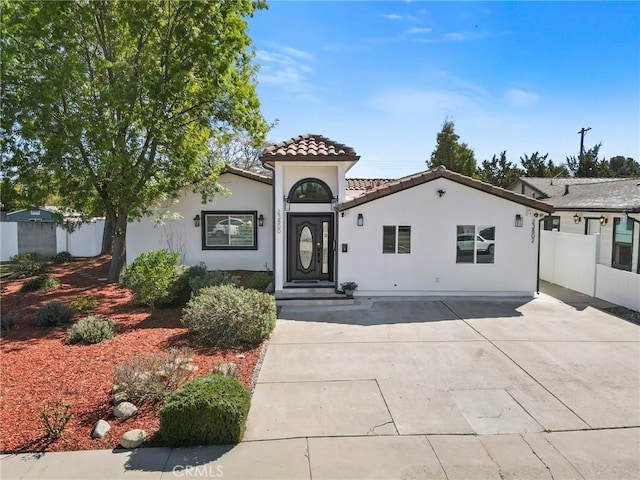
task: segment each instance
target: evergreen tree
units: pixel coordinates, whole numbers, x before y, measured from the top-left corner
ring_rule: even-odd
[[[442,130],[437,136],[437,143],[436,147],[427,163],[428,168],[433,169],[440,165],[444,166],[449,170],[469,176],[475,175],[476,171],[476,162],[473,150],[468,147],[466,143],[459,143],[459,136],[455,131],[454,122],[446,119],[442,126]]]

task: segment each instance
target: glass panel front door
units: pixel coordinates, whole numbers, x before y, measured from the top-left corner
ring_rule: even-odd
[[[288,221],[288,253],[287,257],[288,263],[288,281],[312,282],[332,280],[333,250],[333,214],[289,214]]]

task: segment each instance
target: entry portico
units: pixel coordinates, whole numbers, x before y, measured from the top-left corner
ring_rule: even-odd
[[[264,165],[273,171],[274,236],[274,284],[276,291],[293,286],[334,286],[336,278],[336,261],[335,248],[337,239],[336,205],[345,201],[346,183],[345,174],[360,160],[354,149],[321,136],[309,134],[270,146],[264,152],[261,158]]]

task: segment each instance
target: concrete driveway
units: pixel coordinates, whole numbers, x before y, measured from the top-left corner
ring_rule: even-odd
[[[282,458],[292,478],[349,478],[640,478],[640,327],[588,306],[573,307],[544,294],[535,299],[361,299],[359,305],[344,307],[283,307],[268,349],[252,401],[245,442],[272,440],[269,445],[282,444]]]

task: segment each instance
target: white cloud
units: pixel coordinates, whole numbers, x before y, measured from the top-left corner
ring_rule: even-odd
[[[517,89],[512,89],[505,92],[505,99],[507,103],[513,106],[520,107],[528,107],[532,105],[537,102],[540,98],[538,94]]]
[[[403,15],[394,13],[392,14],[383,14],[382,17],[393,21],[405,21],[414,22],[418,20],[416,17],[409,15]]]
[[[417,28],[419,27],[408,29],[406,33],[410,35],[430,33],[433,30],[430,28]]]
[[[447,33],[444,37],[444,41],[461,41],[467,39],[468,37],[465,33],[459,32],[455,32],[451,33]]]
[[[255,58],[260,68],[258,72],[258,81],[260,85],[274,87],[281,91],[282,95],[291,100],[297,100],[304,99],[314,101],[313,92],[319,89],[310,82],[309,77],[314,71],[312,64],[314,59],[313,55],[308,52],[284,45],[272,44],[269,50],[258,50]]]

